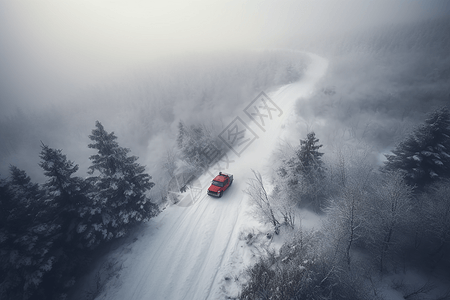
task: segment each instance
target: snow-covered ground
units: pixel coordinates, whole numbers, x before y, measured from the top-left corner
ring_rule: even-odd
[[[243,112],[238,117],[258,135],[257,139],[238,156],[230,151],[229,156],[230,163],[223,171],[234,174],[234,184],[218,199],[207,196],[206,191],[212,178],[208,171],[198,179],[199,195],[192,204],[169,206],[157,217],[148,222],[132,244],[116,250],[116,256],[120,258],[122,268],[115,277],[109,280],[102,292],[96,299],[116,299],[120,300],[161,299],[223,299],[237,296],[239,277],[243,270],[257,254],[258,247],[251,247],[252,240],[259,239],[259,244],[272,242],[262,234],[258,234],[258,225],[249,212],[250,206],[248,195],[243,192],[246,187],[247,179],[252,177],[252,169],[260,171],[264,175],[270,168],[270,157],[282,138],[288,132],[289,122],[293,120],[295,102],[300,98],[306,98],[311,94],[318,79],[324,75],[328,64],[326,59],[310,54],[312,61],[304,77],[298,82],[287,85],[268,95],[281,111],[273,111],[272,119],[266,118],[264,131]],[[217,173],[216,169],[209,172]]]

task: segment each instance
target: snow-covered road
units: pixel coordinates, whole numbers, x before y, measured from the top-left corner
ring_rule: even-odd
[[[123,267],[118,277],[110,281],[97,299],[120,300],[163,299],[178,300],[225,299],[223,288],[226,278],[234,269],[243,266],[236,263],[242,255],[239,239],[241,228],[247,223],[248,197],[244,192],[248,178],[252,177],[251,169],[260,170],[263,174],[266,167],[271,165],[268,160],[284,133],[285,124],[293,113],[296,100],[310,95],[317,80],[325,74],[328,64],[326,60],[311,54],[312,61],[304,77],[298,82],[287,85],[268,95],[284,113],[280,116],[276,115],[265,127],[264,132],[242,114],[242,120],[246,120],[248,125],[259,137],[237,157],[234,153],[230,158],[234,162],[224,171],[233,174],[235,179],[232,187],[224,193],[223,197],[218,199],[207,196],[206,191],[212,176],[206,173],[198,179],[202,188],[202,194],[194,204],[186,207],[176,206],[169,207],[146,225],[146,229],[128,249],[126,253],[122,252]]]

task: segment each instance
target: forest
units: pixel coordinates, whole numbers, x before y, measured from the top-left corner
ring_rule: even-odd
[[[310,297],[314,299],[388,299],[383,285],[390,284],[392,289],[399,291],[404,299],[448,299],[450,292],[440,280],[448,281],[450,229],[450,203],[448,194],[450,190],[450,156],[448,152],[450,145],[450,111],[445,107],[430,114],[428,118],[392,150],[384,164],[380,167],[370,161],[368,148],[353,149],[343,148],[328,154],[332,158],[325,159],[326,154],[320,151],[321,145],[314,132],[310,132],[290,154],[280,153],[281,162],[272,181],[274,187],[272,193],[260,193],[265,190],[263,178],[255,171],[255,178],[250,181],[247,191],[257,209],[256,213],[262,221],[273,225],[275,234],[279,233],[281,228],[290,228],[291,237],[278,251],[271,251],[247,271],[248,280],[243,289],[240,299],[302,299]],[[325,216],[321,228],[313,231],[303,229],[296,218],[298,207],[307,208]],[[425,281],[412,282],[407,276],[413,272],[418,272],[427,277]]]
[[[369,34],[356,34],[320,40],[292,40],[291,50],[280,50],[193,56],[188,60],[130,74],[108,86],[93,86],[79,92],[63,105],[20,108],[0,120],[0,152],[2,177],[0,181],[0,297],[7,299],[63,299],[69,297],[70,290],[92,261],[93,253],[114,240],[120,240],[137,226],[155,216],[167,205],[167,184],[176,172],[187,170],[198,176],[206,166],[199,153],[208,144],[224,150],[217,135],[246,101],[263,90],[268,91],[301,79],[310,62],[301,51],[315,52],[330,59],[329,70],[312,95],[296,107],[295,113],[302,119],[292,130],[292,141],[287,141],[273,157],[273,173],[268,176],[255,171],[246,191],[252,200],[262,223],[271,224],[274,234],[289,231],[290,237],[278,252],[270,252],[247,270],[240,297],[244,299],[381,299],[390,297],[382,293],[386,284],[406,299],[449,299],[450,291],[442,288],[448,285],[450,229],[450,114],[448,106],[450,95],[450,39],[448,35],[450,24],[449,18],[375,29]],[[297,213],[301,209],[309,210],[323,217],[323,227],[315,231],[302,230]],[[406,276],[414,272],[427,275],[415,281]],[[274,188],[261,194],[268,183]]]
[[[25,171],[10,165],[10,178],[1,180],[1,198],[0,257],[2,270],[0,295],[5,299],[44,299],[63,298],[68,288],[74,284],[76,278],[88,266],[92,250],[111,240],[125,236],[132,227],[156,215],[159,210],[156,204],[152,203],[146,194],[154,185],[144,167],[137,163],[137,157],[129,155],[130,150],[119,146],[113,133],[108,133],[99,121],[89,138],[93,141],[88,147],[96,150],[97,154],[90,156],[92,164],[89,168],[90,177],[84,179],[73,175],[78,170],[78,165],[71,161],[58,149],[54,149],[42,143],[39,164],[48,180],[42,185],[33,183]]]
[[[283,147],[273,156],[276,163],[271,174],[264,178],[256,170],[254,178],[249,181],[247,191],[254,201],[258,216],[277,231],[281,228],[294,228],[279,251],[271,251],[246,271],[247,281],[241,292],[240,299],[446,299],[450,297],[448,270],[450,266],[449,248],[450,216],[449,145],[450,55],[450,39],[444,33],[450,26],[449,20],[444,18],[408,25],[375,28],[370,35],[365,33],[334,37],[320,41],[297,41],[292,43],[301,48],[303,44],[332,59],[330,68],[313,96],[298,106],[296,112],[302,121],[298,126],[296,138],[282,143]],[[321,228],[313,231],[302,229],[298,207],[314,211],[323,216]],[[273,187],[272,192],[262,195],[255,192],[265,185]]]

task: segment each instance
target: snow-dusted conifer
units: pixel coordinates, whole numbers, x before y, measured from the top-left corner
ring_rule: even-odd
[[[313,205],[313,209],[320,210],[321,199],[324,198],[323,191],[324,191],[320,186],[325,176],[324,169],[325,171],[324,164],[322,160],[323,153],[319,152],[319,150],[323,145],[317,143],[320,141],[315,136],[315,132],[309,132],[305,140],[300,140],[300,146],[295,151],[295,155],[283,161],[283,165],[278,170],[278,174],[280,178],[279,187],[280,189],[284,189],[290,198],[295,198],[294,201],[305,204]]]
[[[83,248],[80,234],[75,230],[80,223],[88,221],[85,217],[83,221],[81,216],[85,210],[90,209],[91,204],[87,199],[85,195],[86,191],[86,185],[82,179],[73,175],[78,169],[78,165],[67,159],[60,149],[53,149],[42,143],[40,156],[41,160],[39,164],[43,169],[45,174],[48,178],[47,182],[43,185],[46,193],[44,197],[48,207],[47,211],[53,215],[52,220],[61,226],[61,230],[60,243],[70,249]]]
[[[25,171],[20,169],[15,166],[11,165],[10,168],[10,175],[11,173],[10,182],[12,190],[14,195],[27,203],[27,205],[33,205],[33,199],[36,199],[40,197],[41,192],[38,185],[31,182],[31,178],[27,175]]]
[[[156,205],[152,203],[146,194],[155,184],[150,182],[151,176],[145,173],[145,168],[137,163],[137,157],[127,155],[131,150],[119,146],[113,133],[106,132],[102,124],[97,121],[96,126],[89,137],[93,142],[88,147],[97,150],[97,154],[91,156],[90,174],[97,174],[89,179],[92,189],[88,196],[93,200],[93,208],[85,213],[91,215],[95,223],[78,226],[78,232],[84,232],[89,241],[89,246],[95,246],[102,240],[106,240],[123,236],[132,225],[147,220],[157,213]]]
[[[7,212],[13,204],[12,201],[12,195],[9,190],[9,186],[8,182],[4,179],[0,177],[0,204],[2,209],[0,209],[0,230],[2,230],[6,225],[7,224],[8,212]]]
[[[319,149],[324,145],[318,144],[319,140],[316,137],[314,132],[309,132],[305,140],[300,140],[300,149],[296,152],[301,165],[300,164],[299,168],[302,174],[309,180],[313,182],[319,177],[323,177],[324,172],[324,168],[322,159],[323,153],[319,152]]]
[[[178,125],[178,129],[177,144],[180,150],[181,149],[183,148],[183,144],[185,137],[187,133],[186,132],[184,123],[181,120]]]
[[[427,120],[413,132],[403,141],[398,144],[391,154],[386,155],[387,160],[384,167],[387,170],[400,170],[404,172],[406,182],[412,185],[416,185],[422,187],[439,179],[450,177],[450,111],[445,107],[430,114]]]
[[[48,181],[44,185],[44,186],[49,194],[55,197],[68,197],[73,196],[80,192],[82,183],[80,178],[71,176],[78,170],[78,165],[75,165],[73,161],[67,160],[66,155],[62,154],[62,150],[58,149],[53,149],[43,143],[41,147],[42,149],[40,154],[41,162],[38,164],[44,169],[44,175],[48,177]]]
[[[181,122],[180,121],[178,128],[177,144],[180,151],[180,156],[182,160],[186,162],[194,168],[200,170],[206,168],[215,159],[219,158],[215,141],[210,132],[204,125],[192,125],[188,127]]]
[[[3,280],[0,286],[0,294],[12,299],[16,297],[27,299],[39,292],[44,275],[51,270],[56,259],[51,250],[59,229],[58,225],[51,222],[48,217],[46,204],[43,200],[42,193],[37,184],[33,184],[26,172],[12,165],[10,169],[11,175],[10,180],[4,185],[6,197],[1,199],[0,208],[6,217],[0,230],[0,259],[3,271]]]

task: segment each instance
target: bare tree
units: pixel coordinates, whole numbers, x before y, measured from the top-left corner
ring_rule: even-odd
[[[168,148],[163,162],[162,168],[167,171],[170,177],[174,177],[174,173],[177,167],[176,163],[177,157],[173,148]]]
[[[370,212],[368,215],[366,227],[371,236],[372,247],[376,249],[380,272],[383,272],[386,256],[397,244],[395,235],[399,230],[403,226],[407,224],[411,216],[412,206],[411,197],[412,199],[413,188],[407,185],[404,181],[403,175],[398,172],[390,172],[384,174],[379,183],[374,190],[375,197],[374,201],[370,201]]]
[[[370,198],[370,182],[373,175],[373,167],[368,161],[368,157],[369,153],[368,148],[364,147],[360,150],[346,149],[339,148],[337,152],[335,163],[330,165],[330,181],[335,187],[335,195],[329,199],[329,203],[326,209],[327,218],[324,222],[325,232],[329,239],[332,247],[335,247],[338,252],[349,268],[351,264],[351,252],[353,245],[363,236],[363,228],[367,214],[367,203]]]
[[[290,191],[291,187],[287,186],[286,182],[282,182],[277,184],[275,188],[270,197],[275,200],[273,206],[277,212],[279,212],[283,218],[284,224],[294,229],[295,221],[295,215],[296,205],[295,198],[292,197]]]
[[[427,234],[435,237],[437,241],[437,247],[432,254],[435,255],[441,253],[445,246],[450,243],[450,180],[443,180],[432,187],[430,194],[423,195],[423,199],[425,210],[425,221],[427,224]]]
[[[356,187],[354,187],[345,189],[341,195],[330,199],[330,203],[326,210],[327,216],[324,225],[325,233],[329,238],[331,243],[343,257],[348,267],[351,265],[351,250],[354,244],[361,238],[363,231],[364,220],[366,216],[365,208],[368,196],[366,192]]]
[[[258,214],[264,222],[270,222],[274,227],[275,231],[278,235],[280,223],[276,217],[274,207],[271,202],[268,194],[265,188],[262,177],[259,172],[252,170],[255,178],[249,179],[247,189],[243,191],[249,195],[253,202],[257,208]]]
[[[338,194],[347,188],[352,186],[354,187],[358,186],[364,189],[368,187],[372,173],[373,175],[374,165],[371,156],[372,151],[371,147],[363,143],[357,143],[356,145],[350,146],[338,146],[329,157],[327,165],[328,175],[328,189],[334,194],[338,193]]]

